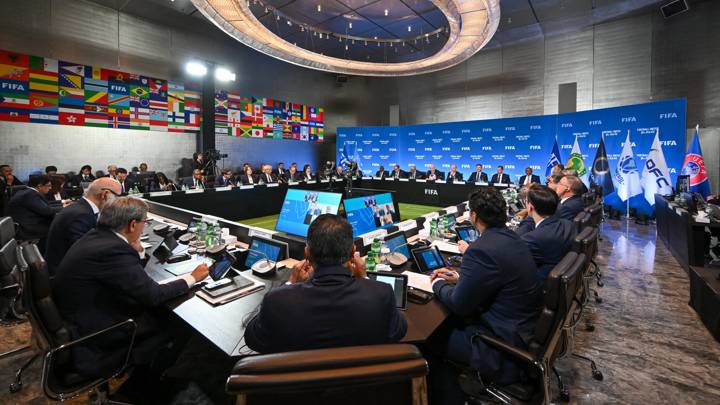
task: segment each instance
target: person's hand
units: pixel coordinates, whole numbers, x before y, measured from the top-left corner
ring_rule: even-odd
[[[439,269],[434,270],[430,276],[431,280],[435,280],[435,279],[439,278],[448,282],[452,283],[456,283],[459,279],[459,275],[456,271],[450,270],[444,267]]]
[[[308,260],[302,260],[295,264],[291,270],[290,276],[288,281],[292,284],[305,281],[310,278],[313,272],[313,268]]]
[[[191,276],[196,280],[194,281],[199,282],[206,278],[209,274],[209,268],[207,264],[204,263],[199,265],[192,271]]]
[[[526,208],[521,210],[516,214],[517,217],[525,219],[524,218],[528,216],[528,211]]]
[[[367,273],[365,264],[365,260],[361,258],[359,252],[356,252],[350,260],[349,263],[349,268],[353,276],[357,278],[367,278]]]
[[[458,247],[460,254],[464,254],[467,249],[468,249],[469,245],[466,241],[462,240],[459,240],[458,243]]]
[[[135,240],[128,243],[138,252],[140,253],[144,252],[144,249],[139,238]]]

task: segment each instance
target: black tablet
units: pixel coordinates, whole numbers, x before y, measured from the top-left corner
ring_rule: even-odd
[[[233,263],[234,263],[235,259],[230,253],[224,252],[221,257],[221,258],[217,260],[210,266],[209,271],[211,278],[216,281],[223,279],[227,274],[230,270]]]
[[[408,279],[407,275],[387,272],[380,272],[368,271],[367,274],[368,278],[380,282],[385,283],[391,286],[394,292],[395,297],[396,307],[400,309],[406,309],[407,305]]]
[[[462,226],[456,226],[455,231],[459,239],[471,244],[473,242],[477,239],[477,232],[472,225],[466,225]]]
[[[412,250],[412,255],[420,273],[426,274],[432,272],[432,271],[446,266],[445,262],[440,253],[439,249],[435,246],[427,246],[425,247],[417,248]]]

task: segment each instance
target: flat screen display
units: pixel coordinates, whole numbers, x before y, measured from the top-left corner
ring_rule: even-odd
[[[390,252],[393,253],[397,252],[405,256],[406,259],[410,260],[411,256],[404,232],[401,231],[388,235],[385,239],[386,244]]]
[[[395,212],[395,209],[391,193],[384,193],[374,195],[344,199],[344,206],[347,218],[353,227],[353,237],[373,231],[379,228],[385,228],[390,226],[399,221],[399,214]]]
[[[280,231],[299,236],[306,237],[308,228],[311,222],[321,214],[337,214],[342,195],[338,193],[334,193],[293,189],[288,189],[275,229]]]
[[[245,266],[250,269],[252,265],[259,260],[268,259],[272,261],[277,262],[280,256],[282,245],[254,237],[250,243],[248,253],[246,259]],[[264,253],[267,256],[263,256],[260,252]]]
[[[370,271],[367,272],[368,278],[380,282],[390,285],[394,293],[396,305],[397,308],[405,309],[407,304],[407,296],[408,280],[407,276],[402,274],[384,273]]]

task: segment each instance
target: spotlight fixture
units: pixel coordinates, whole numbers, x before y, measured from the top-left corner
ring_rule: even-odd
[[[318,4],[317,7],[317,12],[322,12],[322,9],[321,4]]]
[[[385,9],[384,11],[384,15],[387,16],[388,16],[389,12],[388,9]]]
[[[220,81],[235,81],[236,77],[235,73],[232,72],[227,69],[222,67],[219,67],[215,69],[215,78]]]
[[[207,67],[203,63],[196,61],[191,61],[186,64],[185,68],[187,73],[193,76],[200,77],[207,75]]]

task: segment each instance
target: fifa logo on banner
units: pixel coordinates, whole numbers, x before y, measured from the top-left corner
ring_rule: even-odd
[[[592,120],[588,122],[589,127],[590,126],[594,126],[601,125],[603,124],[602,120]]]
[[[572,123],[562,123],[561,126],[561,128],[571,128],[573,127]]]
[[[461,168],[463,169],[468,168],[469,170],[470,166],[469,164],[461,164]]]
[[[446,134],[448,135],[452,132],[449,130],[442,130],[442,134]]]
[[[599,143],[590,143],[589,145],[588,143],[588,148],[592,149],[596,149],[599,148]]]
[[[632,116],[630,117],[623,117],[621,118],[621,122],[625,123],[628,122],[637,122],[637,121],[636,117]]]
[[[441,150],[444,151],[449,151],[452,149],[449,147],[442,147]]]
[[[507,164],[503,167],[507,169],[513,169],[513,171],[516,167],[515,165],[511,164]]]
[[[563,144],[559,147],[562,149],[571,149],[572,147],[572,145],[568,144]]]
[[[490,146],[482,146],[482,150],[492,151],[492,147]]]
[[[408,134],[407,132],[408,136],[414,136],[417,134],[414,132],[408,132]]]
[[[425,146],[424,151],[431,151],[433,150],[432,147],[426,147]]]
[[[388,134],[390,138],[391,137],[397,137],[397,133],[392,132]]]
[[[659,115],[659,119],[665,119],[678,118],[676,113],[663,113]]]
[[[378,148],[371,148],[371,152],[378,152],[381,150]]]
[[[21,83],[10,83],[4,82],[0,84],[0,88],[4,90],[22,91],[26,90],[25,86]]]
[[[438,195],[438,191],[435,189],[424,189],[425,196],[426,195],[433,195],[437,196]]]
[[[461,134],[469,133],[468,134],[472,132],[468,129],[461,129],[460,133],[461,131]]]
[[[482,132],[492,132],[492,128],[482,128]]]
[[[462,148],[461,146],[461,151],[469,151],[472,149],[468,146],[463,146]]]
[[[410,147],[406,150],[409,152],[415,152],[416,150],[416,148],[412,147]]]
[[[506,145],[505,148],[505,150],[515,150],[515,146],[513,145]]]
[[[660,141],[661,145],[666,146],[677,146],[677,142],[674,140],[667,140],[665,141]]]
[[[380,134],[378,133],[371,133],[371,137],[380,137]]]
[[[425,130],[424,135],[432,135],[432,131],[426,131]]]
[[[389,148],[388,151],[391,152],[397,152],[397,148]]]
[[[356,148],[357,152],[363,152],[364,151],[363,148],[357,148],[357,150]]]
[[[516,127],[514,126],[506,126],[505,129],[507,131],[515,131],[516,129]]]
[[[363,137],[363,133],[356,133],[355,136],[357,138],[361,138]]]
[[[542,150],[541,145],[530,145],[529,148],[529,150]]]
[[[531,169],[536,170],[541,170],[541,166],[539,165],[530,165]]]
[[[540,125],[530,125],[529,129],[532,130],[541,130],[542,128],[542,126]]]

